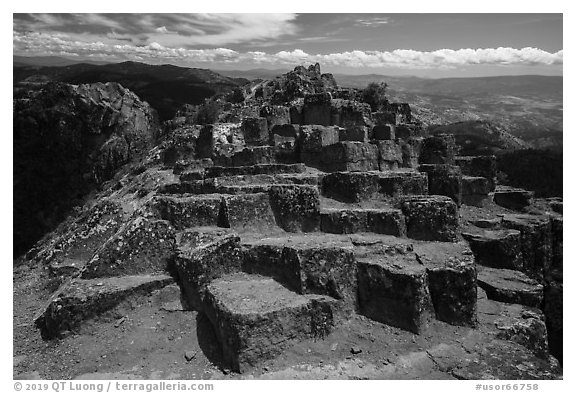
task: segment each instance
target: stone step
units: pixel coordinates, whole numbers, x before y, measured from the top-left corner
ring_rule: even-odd
[[[309,234],[267,238],[243,243],[244,253],[243,270],[249,273],[263,275],[272,277],[294,291],[300,294],[316,294],[327,295],[343,301],[349,310],[355,309],[356,300],[356,267],[352,245],[347,238],[323,234]]]
[[[417,261],[415,254],[401,251],[358,258],[357,262],[358,276],[358,300],[360,313],[373,320],[419,334],[426,329],[433,314],[432,303],[426,280],[427,280],[426,268]]]
[[[414,170],[400,170],[396,171],[384,171],[377,173],[380,188],[380,192],[386,196],[395,197],[406,195],[423,195],[428,194],[428,178],[426,173],[422,173]]]
[[[530,307],[541,308],[543,300],[543,286],[519,271],[504,269],[497,269],[486,267],[479,267],[477,276],[478,284],[486,293],[489,299],[497,301],[524,305]]]
[[[363,232],[371,232],[402,237],[406,236],[406,226],[404,216],[400,210],[391,208],[380,209],[348,208],[326,208],[321,211],[321,231],[328,233],[343,234]]]
[[[449,197],[436,195],[414,195],[401,197],[398,203],[406,219],[407,235],[411,239],[433,241],[452,242],[457,240],[457,232],[459,225],[458,208],[455,202]]]
[[[209,178],[226,176],[247,175],[267,174],[271,175],[278,174],[285,174],[304,173],[306,170],[306,166],[302,163],[297,163],[295,164],[263,164],[248,166],[227,167],[221,166],[215,166],[205,169],[205,178]]]
[[[534,196],[534,192],[518,188],[507,187],[501,186],[497,186],[494,192],[493,198],[495,203],[503,207],[514,210],[521,210],[531,204]]]
[[[358,288],[360,312],[372,319],[416,333],[420,333],[425,330],[430,319],[434,318],[454,325],[469,326],[476,326],[477,321],[476,310],[477,295],[476,272],[474,261],[468,246],[461,243],[431,243],[425,242],[413,243],[400,239],[393,239],[382,242],[376,247],[361,247],[355,250],[358,267]]]
[[[167,275],[138,275],[129,276],[89,279],[75,279],[60,288],[51,298],[41,315],[35,319],[35,324],[41,331],[43,337],[48,338],[59,337],[64,331],[74,331],[78,329],[84,320],[92,318],[113,308],[123,301],[131,297],[145,294],[173,283],[174,279]]]
[[[204,311],[213,325],[222,349],[223,360],[236,372],[243,372],[279,355],[295,341],[310,338],[324,338],[332,329],[334,322],[334,310],[337,306],[337,301],[327,296],[315,295],[300,295],[292,292],[271,278],[241,273],[224,276],[211,282],[207,288],[204,303]]]
[[[220,232],[212,228],[198,228],[182,233],[174,263],[183,291],[184,297],[189,305],[198,311],[202,310],[202,306],[205,295],[206,286],[212,281],[227,274],[241,272],[243,257],[243,252],[240,246],[240,238],[232,231]]]
[[[170,221],[175,228],[180,229],[202,226],[212,226],[229,227],[237,229],[271,229],[277,227],[289,232],[311,232],[320,230],[319,194],[317,187],[309,185],[289,184],[274,184],[261,186],[245,186],[256,192],[225,194],[220,193],[189,195],[160,195],[155,198],[154,204],[158,217]],[[243,186],[229,186],[233,187],[245,187]]]
[[[520,231],[512,229],[501,229],[499,230],[483,230],[473,233],[465,232],[461,234],[468,242],[475,256],[476,261],[479,265],[483,265],[489,267],[502,269],[523,270],[523,264],[521,252],[521,236]]]
[[[168,220],[177,229],[205,226],[225,226],[225,219],[223,209],[223,194],[201,194],[199,195],[167,196],[159,196],[155,198],[154,205],[161,219]]]
[[[377,171],[361,172],[336,172],[324,176],[322,180],[322,194],[328,197],[344,202],[350,203],[370,200],[379,196],[388,197],[396,197],[404,195],[419,195],[428,193],[428,182],[426,174],[410,170],[398,170],[394,171],[387,171],[381,172]]]

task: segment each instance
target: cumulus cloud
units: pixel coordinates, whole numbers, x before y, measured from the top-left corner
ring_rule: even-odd
[[[19,54],[60,55],[64,53],[72,53],[86,57],[101,57],[111,59],[162,62],[170,61],[179,64],[215,63],[220,62],[265,65],[293,65],[319,62],[323,65],[359,68],[396,68],[409,69],[452,68],[475,65],[563,65],[563,50],[552,53],[537,48],[527,47],[519,49],[506,47],[471,49],[441,49],[433,51],[419,51],[407,49],[399,49],[392,51],[365,51],[359,50],[325,54],[310,54],[300,49],[270,53],[259,51],[240,52],[222,47],[203,49],[190,49],[167,44],[161,38],[172,34],[158,34],[157,39],[141,45],[111,40],[102,39],[91,41],[84,41],[72,38],[66,33],[15,32],[13,34],[14,53]]]
[[[279,14],[251,14],[247,13],[235,14],[223,14],[199,13],[195,14],[14,14],[13,25],[14,32],[23,33],[32,31],[58,34],[63,33],[68,35],[71,40],[88,42],[98,40],[98,38],[111,32],[122,38],[133,37],[134,41],[144,45],[154,42],[167,46],[191,47],[195,45],[222,45],[269,40],[294,34],[297,30],[295,23],[296,14],[287,13]]]

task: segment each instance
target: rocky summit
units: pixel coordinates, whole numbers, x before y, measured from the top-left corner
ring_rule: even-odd
[[[361,90],[339,88],[331,75],[321,73],[319,64],[301,67],[272,80],[249,83],[228,102],[226,97],[213,101],[223,109],[209,125],[194,121],[205,108],[188,105],[174,119],[159,125],[150,106],[118,84],[73,85],[35,82],[32,86],[22,85],[14,104],[16,163],[17,208],[24,209],[35,194],[28,187],[44,185],[60,188],[52,197],[70,196],[70,188],[84,183],[97,184],[71,214],[14,263],[14,378],[220,379],[225,378],[318,379],[562,379],[562,201],[536,198],[529,191],[498,184],[495,156],[462,156],[453,134],[427,132],[405,103],[383,102],[376,110],[363,100]],[[83,181],[70,185],[59,178],[38,179],[31,165],[62,165]],[[33,143],[45,146],[35,162],[26,153]],[[46,211],[39,207],[28,215]]]

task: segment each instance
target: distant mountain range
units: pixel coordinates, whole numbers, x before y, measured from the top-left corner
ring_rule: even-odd
[[[24,65],[17,61],[13,68],[14,82],[58,81],[75,84],[102,82],[117,82],[133,91],[158,111],[160,118],[164,120],[172,118],[177,110],[184,104],[197,104],[202,103],[204,99],[219,93],[224,93],[247,83],[247,79],[236,79],[227,77],[206,69],[189,68],[170,65],[152,65],[136,62],[110,63],[100,65],[96,64],[78,63],[69,65],[55,66]],[[58,60],[51,57],[50,61],[55,62]]]
[[[391,101],[407,102],[411,105],[414,115],[426,125],[435,125],[462,122],[488,121],[496,125],[498,129],[507,131],[538,148],[562,149],[563,121],[563,78],[559,76],[541,76],[535,75],[429,79],[409,76],[357,75],[334,74],[336,80],[341,87],[365,88],[370,82],[385,82],[389,85],[388,94]],[[216,71],[167,65],[151,65],[133,62],[94,64],[56,57],[44,57],[30,58],[14,56],[14,81],[35,80],[56,80],[75,84],[114,81],[132,90],[158,110],[161,118],[166,119],[173,117],[177,109],[184,103],[197,104],[214,94],[227,92],[254,79],[271,79],[288,71],[287,69],[222,70]]]

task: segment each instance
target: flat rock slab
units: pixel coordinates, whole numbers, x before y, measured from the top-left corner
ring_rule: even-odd
[[[367,232],[371,232],[401,237],[406,235],[406,226],[404,218],[401,211],[397,209],[341,209],[331,208],[321,210],[321,231],[329,233],[346,234],[350,233]]]
[[[485,266],[503,269],[521,270],[523,266],[521,251],[521,238],[520,231],[513,229],[506,229],[502,230],[484,230],[477,233],[462,233],[462,235],[468,242],[474,254],[477,264]]]
[[[499,339],[515,342],[529,349],[536,355],[545,359],[549,357],[547,334],[544,315],[539,309],[528,307],[522,305],[505,303],[489,300],[483,290],[478,290],[478,316],[480,325],[485,329]]]
[[[518,304],[530,307],[541,308],[543,300],[543,286],[533,279],[518,271],[505,269],[497,269],[485,267],[479,267],[478,272],[478,284],[486,293],[489,299],[502,302]]]
[[[344,202],[351,203],[369,200],[374,198],[379,191],[378,176],[377,172],[336,172],[324,176],[322,180],[322,195]]]
[[[103,245],[82,270],[81,277],[87,279],[102,277],[158,273],[163,273],[168,269],[170,260],[175,255],[175,231],[168,221],[148,219],[143,217],[137,217],[122,228]]]
[[[425,266],[428,277],[428,286],[437,319],[455,325],[475,327],[477,323],[477,272],[473,254],[466,243],[419,242],[413,245],[418,262]]]
[[[407,237],[418,240],[441,241],[454,242],[457,238],[457,232],[459,225],[458,208],[455,202],[449,197],[436,195],[417,195],[415,196],[404,196],[399,200],[399,204],[406,219],[407,231]]]
[[[358,274],[358,296],[360,313],[374,320],[419,334],[426,328],[433,312],[432,303],[428,289],[426,268],[418,262],[415,255],[401,250],[391,250],[390,252],[358,258],[357,264]]]
[[[290,291],[271,278],[241,273],[223,277],[214,281],[208,285],[204,308],[215,329],[217,337],[221,343],[224,361],[235,371],[242,372],[278,355],[295,340],[314,337],[321,338],[329,333],[333,325],[333,309],[337,302],[329,297],[314,295],[299,295]]]
[[[173,278],[167,275],[139,275],[133,276],[114,277],[91,279],[74,279],[69,284],[62,287],[53,295],[43,313],[35,321],[36,326],[40,328],[44,338],[57,337],[64,331],[73,331],[78,329],[83,321],[98,315],[113,308],[122,301],[132,296],[145,294],[173,283]]]
[[[406,195],[423,195],[428,194],[428,177],[426,173],[404,170],[406,171],[388,171],[377,173],[378,177],[379,190],[384,195],[392,197],[396,197]]]
[[[351,244],[343,239],[330,241],[329,235],[313,235],[288,238],[270,238],[244,244],[245,251],[243,269],[251,273],[267,275],[273,277],[295,291],[301,294],[322,294],[344,301],[351,309],[356,303],[356,264]]]
[[[534,192],[525,190],[524,189],[504,187],[497,187],[494,192],[494,202],[499,205],[506,208],[514,210],[521,210],[531,204],[534,196]]]

